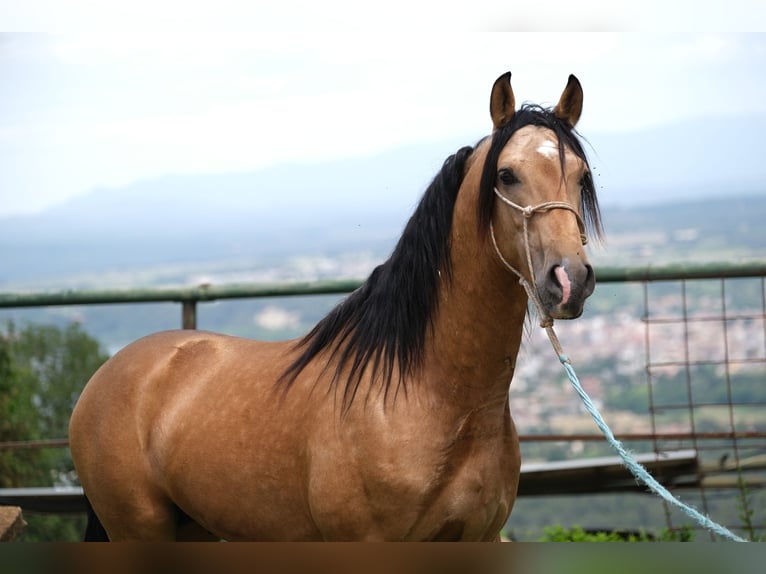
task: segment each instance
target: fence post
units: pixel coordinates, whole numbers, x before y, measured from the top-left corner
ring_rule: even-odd
[[[190,299],[186,299],[182,301],[182,329],[189,329],[193,330],[196,329],[197,322],[196,317],[196,300]]]

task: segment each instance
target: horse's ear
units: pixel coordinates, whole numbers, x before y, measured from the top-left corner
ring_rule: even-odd
[[[570,75],[566,87],[553,111],[554,115],[569,125],[570,128],[574,128],[578,121],[582,112],[583,98],[583,91],[580,83],[574,75]]]
[[[494,129],[497,129],[509,121],[515,113],[515,100],[510,81],[511,77],[511,72],[506,72],[497,79],[494,84],[492,89],[490,105],[490,111]]]

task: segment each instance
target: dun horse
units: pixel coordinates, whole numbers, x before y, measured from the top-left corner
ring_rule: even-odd
[[[573,75],[552,110],[526,103],[517,110],[508,72],[495,81],[489,102],[494,131],[474,147],[464,147],[447,159],[422,198],[390,258],[300,341],[260,342],[206,332],[176,331],[154,334],[129,345],[104,364],[87,384],[71,417],[70,440],[75,466],[93,511],[87,537],[106,534],[110,540],[226,539],[231,540],[495,540],[515,504],[521,455],[509,408],[508,395],[528,308],[528,297],[518,280],[521,275],[534,285],[544,312],[557,319],[577,318],[594,287],[595,276],[584,252],[585,226],[600,233],[598,205],[588,163],[574,128],[582,109],[582,88]]]

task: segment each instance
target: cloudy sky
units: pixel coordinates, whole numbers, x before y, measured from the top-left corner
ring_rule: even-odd
[[[548,33],[486,32],[501,28],[530,29],[540,26],[539,14],[489,18],[486,9],[473,16],[429,21],[428,1],[394,32],[384,24],[395,24],[392,11],[377,15],[375,30],[350,31],[345,27],[314,27],[310,23],[319,3],[282,2],[275,8],[247,10],[237,24],[219,32],[186,25],[183,32],[169,32],[165,24],[184,11],[174,2],[177,12],[153,8],[153,25],[108,27],[104,33],[73,32],[73,15],[51,5],[39,27],[54,33],[0,34],[0,216],[35,212],[98,187],[116,186],[168,174],[250,171],[273,163],[318,161],[372,154],[404,145],[460,138],[469,144],[489,131],[488,101],[491,84],[500,73],[511,69],[517,99],[554,104],[570,73],[575,73],[585,88],[585,108],[579,128],[581,132],[630,132],[689,119],[737,113],[766,113],[766,35],[732,32],[740,27],[723,12],[709,11],[709,24],[692,31],[630,32],[642,13],[608,11],[595,19],[575,21],[580,27],[623,29],[617,32],[561,33],[568,23],[566,11],[547,19]],[[20,10],[0,3],[0,20],[19,30],[37,2],[29,1]],[[135,11],[100,13],[100,3],[76,1],[115,23],[138,18]],[[231,2],[222,1],[214,14],[191,2],[197,14],[215,21]],[[301,10],[300,21],[288,18],[289,9]],[[479,2],[499,9],[507,3]],[[471,29],[456,33],[461,22]],[[735,10],[740,0],[727,2]]]

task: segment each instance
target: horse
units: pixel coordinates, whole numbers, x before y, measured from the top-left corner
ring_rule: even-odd
[[[575,126],[582,114],[582,85],[572,74],[555,107],[524,103],[517,110],[509,71],[494,81],[490,96],[491,134],[447,158],[423,195],[389,258],[303,337],[291,341],[265,342],[200,331],[178,330],[152,334],[126,346],[105,363],[84,387],[71,416],[68,438],[75,467],[91,509],[90,535],[117,541],[205,540],[256,541],[409,541],[496,540],[513,508],[520,475],[520,448],[507,400],[530,303],[521,281],[533,285],[543,312],[553,319],[577,319],[596,284],[584,247],[587,231],[601,233],[599,207],[586,154]]]

